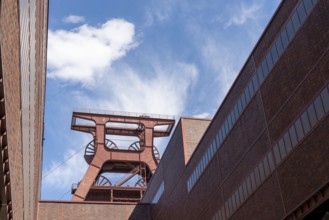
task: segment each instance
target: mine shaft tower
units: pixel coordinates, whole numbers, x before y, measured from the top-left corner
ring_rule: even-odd
[[[98,201],[121,202],[137,202],[141,199],[152,176],[155,171],[160,160],[159,152],[153,143],[155,138],[169,136],[174,125],[175,121],[173,116],[115,112],[84,112],[73,112],[72,119],[71,129],[92,134],[93,140],[86,145],[84,157],[89,166],[83,178],[79,183],[72,186],[73,201]],[[140,140],[133,143],[126,149],[121,149],[111,140],[106,138],[106,135],[115,135],[129,137],[136,137]],[[104,175],[105,173],[110,175],[116,173],[126,174],[121,179],[112,184],[111,178]],[[132,179],[134,176],[139,178],[133,186],[127,186],[127,181]]]

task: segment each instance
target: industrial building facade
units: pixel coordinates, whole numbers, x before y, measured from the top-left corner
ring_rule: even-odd
[[[158,169],[154,175],[141,203],[150,204],[150,219],[212,219],[217,220],[234,219],[321,219],[328,212],[329,186],[329,138],[328,134],[329,124],[329,10],[329,0],[287,0],[282,2],[249,57],[190,159],[183,169],[169,169],[165,171]],[[176,159],[173,155],[165,153],[159,166],[168,167],[183,161],[182,157]],[[176,143],[174,134],[171,142]],[[169,144],[167,151],[174,147]]]
[[[1,59],[0,74],[0,162],[1,166],[0,171],[0,219],[37,219],[37,214],[38,200],[40,199],[43,127],[44,104],[46,69],[46,52],[48,24],[48,1],[38,0],[0,0],[0,55]]]

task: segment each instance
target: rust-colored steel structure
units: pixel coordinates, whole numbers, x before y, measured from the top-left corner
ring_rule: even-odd
[[[141,198],[151,177],[156,169],[160,159],[159,153],[153,143],[155,137],[162,137],[169,136],[174,125],[175,121],[173,116],[153,115],[111,112],[100,113],[98,112],[87,112],[77,111],[73,112],[71,128],[74,130],[89,133],[93,136],[93,140],[86,145],[84,157],[89,166],[82,180],[77,184],[72,186],[73,201],[99,201],[122,202],[138,202]],[[133,143],[126,149],[119,149],[114,142],[106,138],[106,135],[114,135],[130,137],[136,137],[140,140]],[[109,178],[102,173],[122,173],[127,174],[113,184]],[[134,186],[128,186],[125,183],[136,175],[140,177]]]

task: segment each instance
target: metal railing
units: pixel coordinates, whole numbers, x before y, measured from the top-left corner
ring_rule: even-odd
[[[113,115],[122,116],[141,117],[146,117],[164,119],[175,119],[175,116],[171,115],[154,114],[148,113],[127,112],[121,111],[104,110],[90,109],[82,108],[78,108],[73,110],[75,111],[73,112],[78,112],[91,113],[100,114]]]

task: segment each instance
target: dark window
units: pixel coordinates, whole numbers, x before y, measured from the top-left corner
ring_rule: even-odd
[[[290,139],[289,132],[286,132],[283,138],[284,140],[284,145],[285,143],[287,153],[289,153],[292,149],[291,141]]]
[[[281,158],[279,150],[278,145],[276,145],[272,148],[274,149],[274,153],[276,164],[279,164],[281,160]]]
[[[269,70],[266,59],[263,59],[262,66],[262,68],[264,77],[265,79],[268,74]],[[269,56],[269,61],[271,59]]]
[[[311,126],[309,122],[308,116],[306,111],[302,114],[301,119],[305,134],[307,134],[311,128]]]
[[[275,44],[273,44],[271,49],[271,53],[273,61],[273,65],[277,62],[278,58],[278,54],[277,49]]]
[[[257,71],[257,75],[259,80],[259,85],[262,84],[262,83],[264,79],[264,75],[263,74],[261,65],[260,65]]]
[[[238,109],[238,105],[236,104],[234,108],[234,110],[236,117],[236,121],[238,118],[239,114]]]
[[[256,185],[254,172],[252,172],[250,176],[251,182],[252,190],[254,190],[258,187]]]
[[[259,85],[257,75],[256,73],[255,73],[252,79],[253,85],[253,87],[256,94],[257,89],[258,91]]]
[[[250,177],[249,175],[246,180],[247,188],[249,196],[252,192],[252,190]]]
[[[266,59],[268,66],[268,73],[270,71],[273,66],[273,62],[272,57],[270,52],[268,52],[267,56],[266,54]]]
[[[216,147],[217,149],[220,144],[220,139],[218,133],[216,136]]]
[[[250,95],[248,86],[247,86],[244,91],[244,92],[246,99],[246,103],[248,103],[250,99]]]
[[[306,13],[303,2],[301,1],[298,6],[297,8],[298,16],[299,14],[300,23],[304,23],[303,22],[306,16]]]
[[[240,186],[239,189],[239,194],[241,202],[245,201],[244,200],[244,198],[242,186]]]
[[[296,126],[292,125],[289,130],[289,132],[291,139],[292,147],[296,146],[298,142],[296,133],[295,128],[295,127]]]
[[[221,127],[221,132],[222,142],[223,142],[225,137],[224,132],[224,126]]]
[[[266,156],[263,160],[265,174],[265,178],[267,176],[269,176],[270,172],[270,170],[267,158]]]
[[[283,51],[283,47],[281,39],[281,36],[279,35],[276,40],[275,44],[277,51],[278,57],[281,56],[281,55]],[[274,59],[274,55],[272,54],[273,59]],[[272,53],[274,53],[273,51]]]
[[[317,119],[320,120],[321,120],[325,113],[324,114],[324,110],[320,96],[318,96],[314,102],[315,109],[316,111]]]
[[[225,120],[224,125],[224,135],[226,136],[228,132],[227,127],[227,120]]]
[[[232,127],[236,121],[236,117],[234,109],[231,111],[232,123]]]
[[[248,85],[250,94],[250,98],[253,96],[255,91],[254,90],[252,81],[250,81]]]
[[[295,126],[297,135],[298,141],[301,141],[304,136],[304,134],[300,118],[298,118],[295,123]]]
[[[327,88],[326,88],[321,92],[321,96],[324,107],[325,112],[327,113],[329,110],[329,94]]]
[[[312,103],[308,108],[307,111],[309,116],[311,127],[315,126],[315,125],[317,122],[317,120],[314,107]],[[306,135],[306,132],[305,133]]]
[[[232,120],[231,115],[228,115],[228,119],[227,117],[228,123],[228,130],[230,130],[232,126]]]
[[[241,97],[238,101],[238,109],[241,116],[242,110]]]
[[[265,177],[264,167],[262,162],[261,162],[258,167],[259,169],[261,181],[264,181]]]
[[[287,33],[289,41],[291,41],[294,36],[294,32],[295,34],[294,30],[293,25],[291,20],[290,19],[286,26]]]
[[[244,109],[246,105],[246,98],[244,93],[242,93],[240,98],[241,100],[242,105],[242,109]]]
[[[246,181],[244,181],[242,185],[243,186],[244,198],[247,199],[248,195],[246,183]]]
[[[283,49],[286,48],[289,42],[289,40],[286,29],[285,27],[281,32],[280,36],[281,36],[282,43],[283,47]]]
[[[291,18],[294,26],[295,32],[298,30],[301,24],[299,19],[297,11],[295,11],[292,16]]]
[[[279,141],[278,145],[279,147],[281,158],[283,159],[286,155],[287,154],[284,143],[283,139],[282,137]]]
[[[236,207],[238,207],[240,202],[239,193],[238,195],[238,190],[236,190],[233,195],[235,198],[236,203]],[[221,217],[220,211],[222,210],[219,210],[218,218],[222,218]]]
[[[273,171],[275,168],[274,160],[273,155],[271,150],[268,154],[268,157],[267,155],[269,163],[270,171]]]
[[[256,186],[259,186],[261,182],[261,181],[258,168],[257,166],[254,171],[255,175],[256,182]]]
[[[312,7],[313,7],[312,2],[311,0],[303,0],[304,4],[307,14],[311,11]]]

